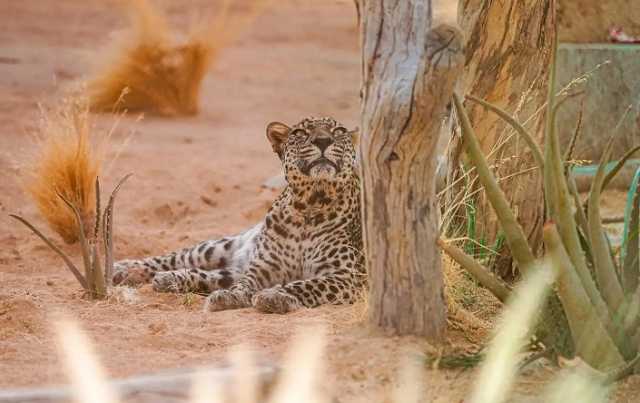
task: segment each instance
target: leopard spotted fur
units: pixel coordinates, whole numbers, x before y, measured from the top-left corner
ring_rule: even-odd
[[[323,304],[353,303],[366,281],[362,253],[360,205],[360,188],[356,165],[355,132],[350,131],[331,118],[307,118],[292,127],[275,121],[267,126],[267,136],[283,165],[287,185],[272,205],[262,222],[241,234],[216,240],[205,241],[192,247],[165,255],[137,260],[124,260],[117,263],[113,282],[133,285],[150,281],[156,291],[208,293],[207,308],[213,311],[253,306],[263,312],[284,313],[303,307],[313,307]]]

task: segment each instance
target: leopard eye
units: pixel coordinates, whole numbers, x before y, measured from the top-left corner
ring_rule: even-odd
[[[347,131],[347,129],[345,127],[339,126],[335,128],[334,128],[332,132],[336,135],[342,135],[346,133]]]
[[[291,133],[292,137],[293,136],[304,138],[308,137],[308,134],[306,130],[299,128],[298,129],[294,129]]]

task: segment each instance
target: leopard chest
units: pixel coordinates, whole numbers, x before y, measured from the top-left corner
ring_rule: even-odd
[[[344,217],[332,217],[332,220],[323,220],[304,218],[299,221],[292,219],[280,220],[272,217],[268,219],[261,249],[262,256],[278,263],[286,268],[292,278],[310,278],[321,274],[321,272],[339,267],[350,238],[348,220]]]
[[[341,193],[331,206],[324,206],[320,208],[308,208],[302,211],[295,207],[292,199],[284,196],[275,203],[267,215],[265,222],[266,239],[269,243],[269,256],[284,264],[292,277],[308,278],[320,275],[332,270],[338,270],[344,266],[348,269],[354,265],[353,261],[358,242],[353,242],[359,235],[359,216],[357,209],[359,200],[352,198],[350,192]],[[308,207],[313,207],[310,203],[306,203]]]
[[[304,278],[309,278],[320,275],[324,271],[338,269],[342,264],[340,250],[344,251],[344,247],[349,244],[349,223],[346,218],[331,214],[331,218],[325,217],[324,219],[312,218],[308,219],[302,234],[300,245],[301,249],[301,260],[302,274]]]

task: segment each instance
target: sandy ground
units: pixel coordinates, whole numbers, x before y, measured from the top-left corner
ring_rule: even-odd
[[[57,384],[66,382],[50,324],[52,319],[64,314],[78,321],[95,343],[99,357],[110,376],[121,377],[169,368],[219,364],[231,347],[240,343],[251,346],[264,359],[277,360],[299,328],[321,324],[328,328],[328,381],[341,402],[380,400],[390,391],[397,367],[404,357],[426,350],[426,343],[416,338],[387,338],[362,326],[362,307],[326,307],[280,316],[258,314],[250,309],[212,314],[201,312],[202,298],[154,293],[148,286],[139,290],[136,301],[90,302],[82,298],[78,286],[56,257],[26,230],[10,221],[6,214],[13,212],[32,218],[39,227],[45,227],[32,204],[20,188],[22,165],[32,146],[30,134],[37,126],[38,102],[50,102],[67,86],[83,78],[91,69],[112,32],[127,24],[113,1],[27,0],[0,2],[0,163],[0,388]],[[360,63],[355,12],[351,1],[279,1],[223,51],[204,84],[200,114],[192,118],[126,117],[113,136],[110,160],[124,143],[122,154],[102,178],[107,190],[126,172],[136,173],[120,193],[116,211],[116,258],[156,254],[242,230],[260,219],[276,193],[261,184],[279,172],[279,164],[264,136],[264,128],[272,119],[292,123],[307,115],[331,115],[351,127],[358,124]],[[425,401],[460,402],[467,392],[472,373],[456,371],[429,371],[425,379],[427,386]],[[184,29],[193,14],[212,2],[203,0],[179,2],[159,1],[177,27]],[[455,5],[446,2],[437,15],[455,16]],[[111,126],[111,116],[96,117],[98,131]],[[637,388],[629,386],[619,401],[638,398]],[[78,249],[64,245],[65,250],[78,257]],[[535,394],[535,383],[523,389]]]

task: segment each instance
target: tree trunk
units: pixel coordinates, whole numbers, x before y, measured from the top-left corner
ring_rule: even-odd
[[[458,20],[465,34],[465,68],[458,86],[459,94],[470,94],[488,101],[515,115],[522,122],[526,122],[526,126],[542,145],[544,115],[540,109],[545,103],[551,45],[554,32],[551,15],[553,0],[508,0],[497,2],[490,2],[482,0],[460,0]],[[496,167],[496,173],[535,251],[540,248],[544,213],[541,175],[534,167],[532,155],[526,145],[499,117],[476,104],[467,101],[466,108],[485,154],[490,156],[489,162]],[[464,234],[491,247],[498,237],[498,224],[488,202],[479,192],[467,201],[467,206],[475,207],[476,233]],[[461,149],[459,137],[454,136],[449,155],[449,183],[461,176],[459,165]],[[494,269],[504,277],[511,276],[511,259],[507,250],[500,250],[500,257],[495,261]],[[450,189],[445,202],[450,207],[460,203],[462,192],[458,185]]]
[[[462,37],[456,28],[443,25],[431,29],[432,9],[430,0],[364,0],[360,3],[362,23],[362,139],[360,147],[362,157],[361,172],[363,191],[363,224],[366,259],[370,282],[370,321],[397,334],[421,334],[433,341],[440,341],[444,335],[446,321],[440,255],[437,245],[439,212],[435,197],[436,169],[436,146],[440,132],[440,126],[456,80],[463,68]]]

